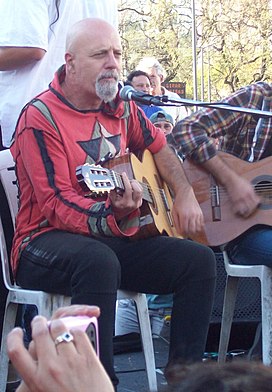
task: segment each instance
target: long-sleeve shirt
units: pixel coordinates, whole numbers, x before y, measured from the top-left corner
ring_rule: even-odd
[[[36,236],[53,229],[62,230],[96,237],[111,236],[131,236],[139,230],[139,210],[134,211],[120,222],[115,221],[109,197],[104,195],[94,200],[89,197],[85,197],[85,193],[78,181],[76,174],[77,167],[87,163],[93,164],[100,161],[110,153],[113,157],[125,154],[127,150],[134,153],[142,152],[147,148],[153,153],[157,153],[167,143],[164,134],[150,123],[135,103],[121,101],[118,94],[115,100],[101,106],[100,110],[79,110],[72,106],[65,98],[62,93],[61,84],[65,76],[65,71],[62,67],[57,73],[48,90],[38,96],[37,99],[46,105],[47,110],[42,113],[32,102],[27,106],[21,116],[16,131],[15,141],[11,148],[11,152],[15,158],[20,200],[20,206],[16,221],[16,227],[12,253],[12,266],[15,273],[21,250]]]
[[[173,132],[177,149],[181,147],[182,154],[186,157],[189,157],[197,163],[202,163],[210,159],[216,155],[216,148],[215,139],[219,139],[220,150],[230,153],[246,161],[256,161],[262,158],[264,153],[268,146],[272,135],[272,117],[267,118],[263,118],[258,115],[247,114],[233,111],[229,110],[207,108],[200,110],[181,121],[174,127]],[[222,103],[244,108],[263,110],[272,112],[272,85],[264,82],[258,82],[242,88],[222,101]]]

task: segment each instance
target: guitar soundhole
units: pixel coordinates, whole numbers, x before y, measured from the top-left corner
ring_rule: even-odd
[[[151,200],[153,201],[149,202],[149,207],[153,209],[154,212],[157,216],[158,212],[158,207],[155,196],[154,195],[153,191],[146,178],[144,177],[143,176],[142,181],[145,185],[146,183],[146,188]]]
[[[268,175],[266,175],[255,178],[254,183],[255,192],[260,196],[262,201],[259,207],[261,209],[270,209],[272,204],[272,177]]]

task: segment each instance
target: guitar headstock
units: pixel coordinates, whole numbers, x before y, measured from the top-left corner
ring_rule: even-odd
[[[111,176],[111,171],[98,165],[93,165],[86,163],[84,165],[78,166],[76,170],[76,174],[78,181],[82,187],[84,191],[88,192],[90,196],[96,196],[100,194],[107,193],[116,188],[113,180]]]

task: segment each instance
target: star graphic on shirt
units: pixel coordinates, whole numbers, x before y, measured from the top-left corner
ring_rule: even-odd
[[[78,143],[81,147],[88,155],[86,162],[92,164],[100,162],[102,158],[110,154],[114,157],[120,150],[120,134],[116,135],[113,135],[106,130],[104,126],[103,126],[98,122],[96,122],[92,136],[91,140],[85,141],[79,141]]]

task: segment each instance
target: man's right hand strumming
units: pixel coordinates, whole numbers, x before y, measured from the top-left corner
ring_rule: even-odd
[[[228,193],[230,199],[232,203],[232,207],[235,214],[239,215],[245,218],[249,217],[257,208],[261,201],[260,197],[256,194],[253,187],[250,182],[246,179],[241,177],[233,170],[217,155],[212,158],[204,163],[203,167],[214,175],[215,178],[224,186]]]

